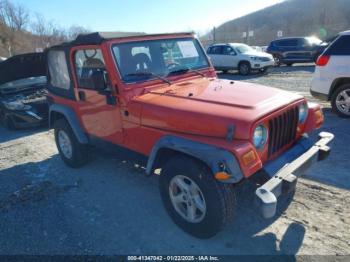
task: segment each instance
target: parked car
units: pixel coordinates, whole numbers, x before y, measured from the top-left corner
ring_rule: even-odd
[[[207,53],[210,58],[213,65],[216,70],[222,70],[225,74],[228,70],[237,69],[241,75],[247,75],[253,70],[258,70],[264,72],[270,67],[274,66],[274,60],[272,55],[259,51],[255,50],[251,47],[245,44],[237,43],[231,43],[227,44],[217,44],[213,45],[208,48]]]
[[[272,217],[276,214],[277,196],[295,190],[297,178],[312,164],[327,157],[329,152],[327,145],[333,138],[333,134],[322,132],[317,143],[303,135],[320,127],[324,120],[320,105],[310,104],[300,95],[251,83],[218,79],[216,74],[198,40],[190,33],[150,35],[108,33],[92,33],[78,36],[74,41],[47,49],[50,109],[50,125],[54,127],[55,141],[62,160],[69,166],[76,168],[85,164],[89,159],[88,148],[89,144],[110,144],[127,148],[140,154],[144,160],[146,175],[158,174],[160,194],[164,205],[169,215],[180,228],[199,238],[208,238],[214,235],[230,222],[235,212],[235,192],[241,181],[255,178],[261,171],[269,175],[255,193],[264,217]]]
[[[48,110],[48,106],[46,98],[47,92],[46,86],[47,82],[46,77],[46,71],[45,60],[42,53],[30,53],[21,55],[14,56],[0,63],[0,122],[6,127],[10,129],[15,129],[31,127],[47,124]]]
[[[339,35],[322,54],[317,60],[315,72],[311,84],[311,93],[313,96],[323,100],[330,101],[332,106],[333,111],[342,117],[350,117],[350,31],[346,31],[339,34]]]
[[[325,49],[327,47],[327,43],[322,42],[321,40],[315,37],[288,37],[272,41],[268,47],[266,51],[271,54],[272,54],[275,60],[278,65],[283,64],[290,66],[296,63],[305,63],[316,62],[317,58]]]

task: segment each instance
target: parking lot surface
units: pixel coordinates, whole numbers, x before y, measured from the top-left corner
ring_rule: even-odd
[[[303,254],[338,255],[350,254],[350,185],[349,162],[350,120],[338,118],[324,103],[326,122],[320,131],[324,130],[334,133],[336,137],[330,157],[325,161],[311,168],[306,176],[299,180],[294,199],[285,197],[280,204],[278,214],[274,219],[263,220],[254,208],[253,201],[254,188],[248,181],[237,187],[238,205],[234,223],[216,236],[208,240],[195,239],[182,231],[171,221],[162,205],[158,189],[158,176],[146,177],[142,166],[123,153],[91,152],[92,162],[80,169],[72,169],[64,165],[59,156],[54,142],[52,130],[38,129],[23,131],[8,131],[0,126],[0,222],[0,254],[130,254]],[[268,85],[303,94],[309,98],[309,90],[313,67],[308,65],[276,68],[269,75],[256,75],[242,77],[233,72],[219,77]],[[317,133],[310,135],[316,139]]]

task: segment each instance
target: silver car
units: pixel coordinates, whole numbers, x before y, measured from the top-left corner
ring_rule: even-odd
[[[265,52],[258,51],[249,46],[245,44],[239,43],[230,43],[226,44],[215,44],[209,47],[207,51],[208,56],[209,56],[214,67],[217,70],[223,71],[225,73],[229,70],[233,69],[238,70],[241,75],[248,75],[253,70],[257,70],[263,72],[267,71],[268,68],[274,66],[275,64],[273,56]]]

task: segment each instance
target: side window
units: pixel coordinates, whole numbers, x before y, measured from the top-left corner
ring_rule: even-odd
[[[289,39],[288,46],[292,46],[295,47],[293,46],[298,46],[298,40],[296,39],[291,39],[290,41]]]
[[[78,87],[90,89],[95,89],[95,85],[93,80],[93,76],[101,72],[105,71],[105,63],[100,49],[85,49],[81,50],[77,50],[74,56],[75,64],[75,69],[78,83]]]
[[[350,35],[345,35],[337,38],[330,46],[327,50],[325,54],[330,55],[350,55]]]
[[[208,54],[216,54],[214,55],[222,54],[221,51],[222,47],[220,46],[213,46],[211,47],[210,48]]]
[[[297,46],[298,44],[298,40],[296,39],[287,39],[285,40],[281,40],[278,42],[278,46],[286,47]]]
[[[65,53],[64,51],[57,51],[53,50],[48,53],[48,68],[50,76],[50,84],[55,87],[67,90],[71,89],[70,88],[70,79],[67,64]]]
[[[222,54],[225,55],[235,55],[236,53],[232,47],[228,46],[224,46],[222,49]]]

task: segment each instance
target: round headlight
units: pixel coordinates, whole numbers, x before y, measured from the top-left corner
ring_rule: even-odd
[[[299,105],[299,123],[304,123],[306,121],[308,114],[308,107],[306,103],[302,103],[304,104]]]
[[[268,131],[267,130],[263,125],[260,125],[255,128],[253,136],[253,140],[254,146],[258,149],[262,148],[265,144],[267,140],[268,135]]]

